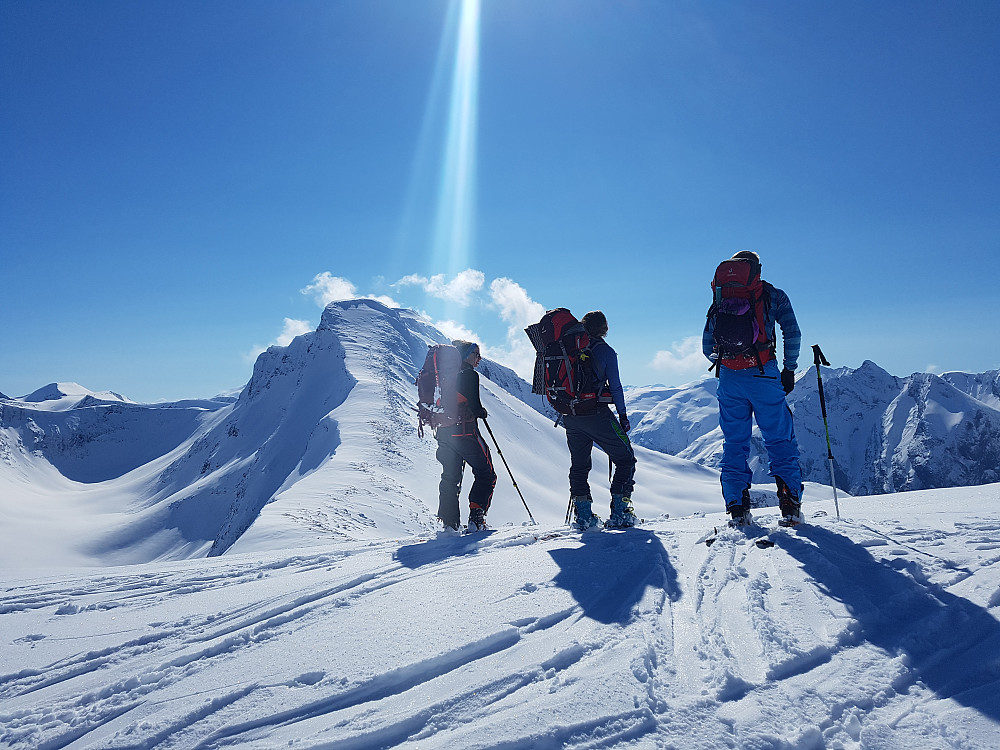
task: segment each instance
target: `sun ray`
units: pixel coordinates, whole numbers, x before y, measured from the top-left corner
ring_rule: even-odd
[[[445,132],[444,156],[442,161],[432,253],[432,268],[452,275],[469,267],[474,250],[478,89],[480,1],[476,0],[460,0],[461,8],[451,86],[448,123]]]

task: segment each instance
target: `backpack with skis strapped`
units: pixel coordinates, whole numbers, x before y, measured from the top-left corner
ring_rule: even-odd
[[[774,356],[775,342],[768,338],[765,321],[770,302],[770,287],[760,279],[760,264],[748,258],[737,257],[721,262],[717,268],[711,285],[714,298],[708,312],[708,319],[714,319],[714,348],[718,356],[712,369],[716,368],[723,362],[731,369],[745,369],[757,366],[763,373],[763,365]]]
[[[461,421],[457,387],[458,375],[462,367],[462,360],[460,352],[455,346],[443,344],[430,346],[423,365],[415,382],[418,392],[418,435],[423,438],[424,426],[429,426],[433,431],[442,426],[451,426]]]
[[[566,308],[556,308],[545,313],[540,322],[524,329],[536,351],[536,358],[532,389],[533,393],[544,394],[551,405],[560,415],[583,415],[595,413],[600,405],[613,402],[609,391],[597,382],[591,361],[591,340],[582,323]]]

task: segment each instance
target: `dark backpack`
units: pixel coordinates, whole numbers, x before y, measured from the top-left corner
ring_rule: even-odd
[[[546,313],[539,322],[524,329],[536,351],[536,360],[532,391],[538,394],[544,394],[555,410],[564,415],[584,415],[596,412],[600,404],[613,402],[610,393],[597,380],[592,365],[591,340],[582,323],[566,308],[557,308]]]
[[[770,287],[760,279],[760,265],[748,259],[737,258],[726,260],[719,264],[711,284],[714,298],[708,313],[709,319],[714,318],[714,338],[715,350],[718,355],[715,367],[724,360],[731,369],[743,369],[756,366],[763,371],[763,364],[772,358],[775,344],[768,338],[765,321],[770,302]]]
[[[423,365],[415,381],[418,392],[418,435],[423,436],[423,429],[425,425],[434,430],[441,426],[450,426],[460,422],[459,395],[457,389],[458,375],[462,368],[462,359],[459,350],[454,346],[441,344],[430,346]]]

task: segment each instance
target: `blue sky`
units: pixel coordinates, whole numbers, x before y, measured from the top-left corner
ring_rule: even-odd
[[[807,345],[819,342],[833,364],[855,367],[870,358],[897,376],[924,370],[977,372],[1000,367],[995,320],[1000,294],[989,274],[1000,247],[1000,3],[986,1],[660,2],[633,0],[398,0],[72,3],[5,0],[0,6],[0,392],[19,397],[51,381],[72,381],[146,401],[207,396],[245,384],[255,351],[317,325],[323,302],[349,294],[383,296],[484,341],[487,353],[524,371],[527,340],[517,333],[531,315],[550,306],[605,310],[626,382],[680,384],[704,374],[697,347],[715,263],[742,248],[761,253],[765,278],[790,293]]]

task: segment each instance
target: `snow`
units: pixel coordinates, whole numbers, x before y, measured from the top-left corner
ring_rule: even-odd
[[[776,547],[760,550],[746,534],[725,529],[711,547],[699,540],[724,520],[720,514],[654,519],[628,532],[571,533],[558,524],[502,526],[489,535],[438,538],[428,534],[169,562],[35,574],[5,571],[0,599],[0,744],[6,747],[139,748],[455,748],[993,748],[1000,714],[1000,548],[996,485],[840,500],[843,520],[836,519],[829,499],[808,503],[809,524],[794,531],[767,530]],[[760,519],[774,528],[775,516],[760,510]]]
[[[34,404],[36,408],[54,411],[63,411],[76,407],[84,400],[132,403],[129,399],[110,391],[94,392],[76,383],[51,383],[19,399],[22,401]]]
[[[537,524],[529,517],[491,440],[499,479],[488,534],[439,538],[434,520],[438,474],[433,439],[416,437],[413,379],[429,343],[442,337],[418,316],[365,300],[328,306],[318,330],[262,353],[240,397],[147,405],[60,384],[36,392],[41,400],[3,399],[0,410],[0,748],[133,748],[643,748],[779,750],[995,749],[1000,713],[1000,484],[856,497],[840,493],[838,520],[829,487],[808,482],[804,496],[807,526],[777,529],[773,484],[752,489],[761,527],[748,532],[725,529],[716,470],[639,446],[635,504],[644,525],[625,531],[570,532],[564,525],[569,460],[563,432],[510,370],[485,361],[482,388],[491,427]],[[670,412],[686,425],[711,422],[710,379],[685,389],[633,389],[651,419],[649,437],[674,438],[689,428],[671,425]],[[914,400],[915,379],[897,428],[928,412],[937,423],[981,407],[946,388],[931,399]],[[889,404],[903,384],[871,364],[869,375],[889,386],[857,391]],[[591,482],[596,498],[607,498],[607,458],[595,450]],[[914,467],[931,443],[926,433],[908,454]],[[978,393],[992,392],[996,379],[968,377]],[[980,417],[984,445],[994,422]],[[712,432],[690,429],[708,447]],[[753,543],[766,535],[775,545],[762,550]]]

